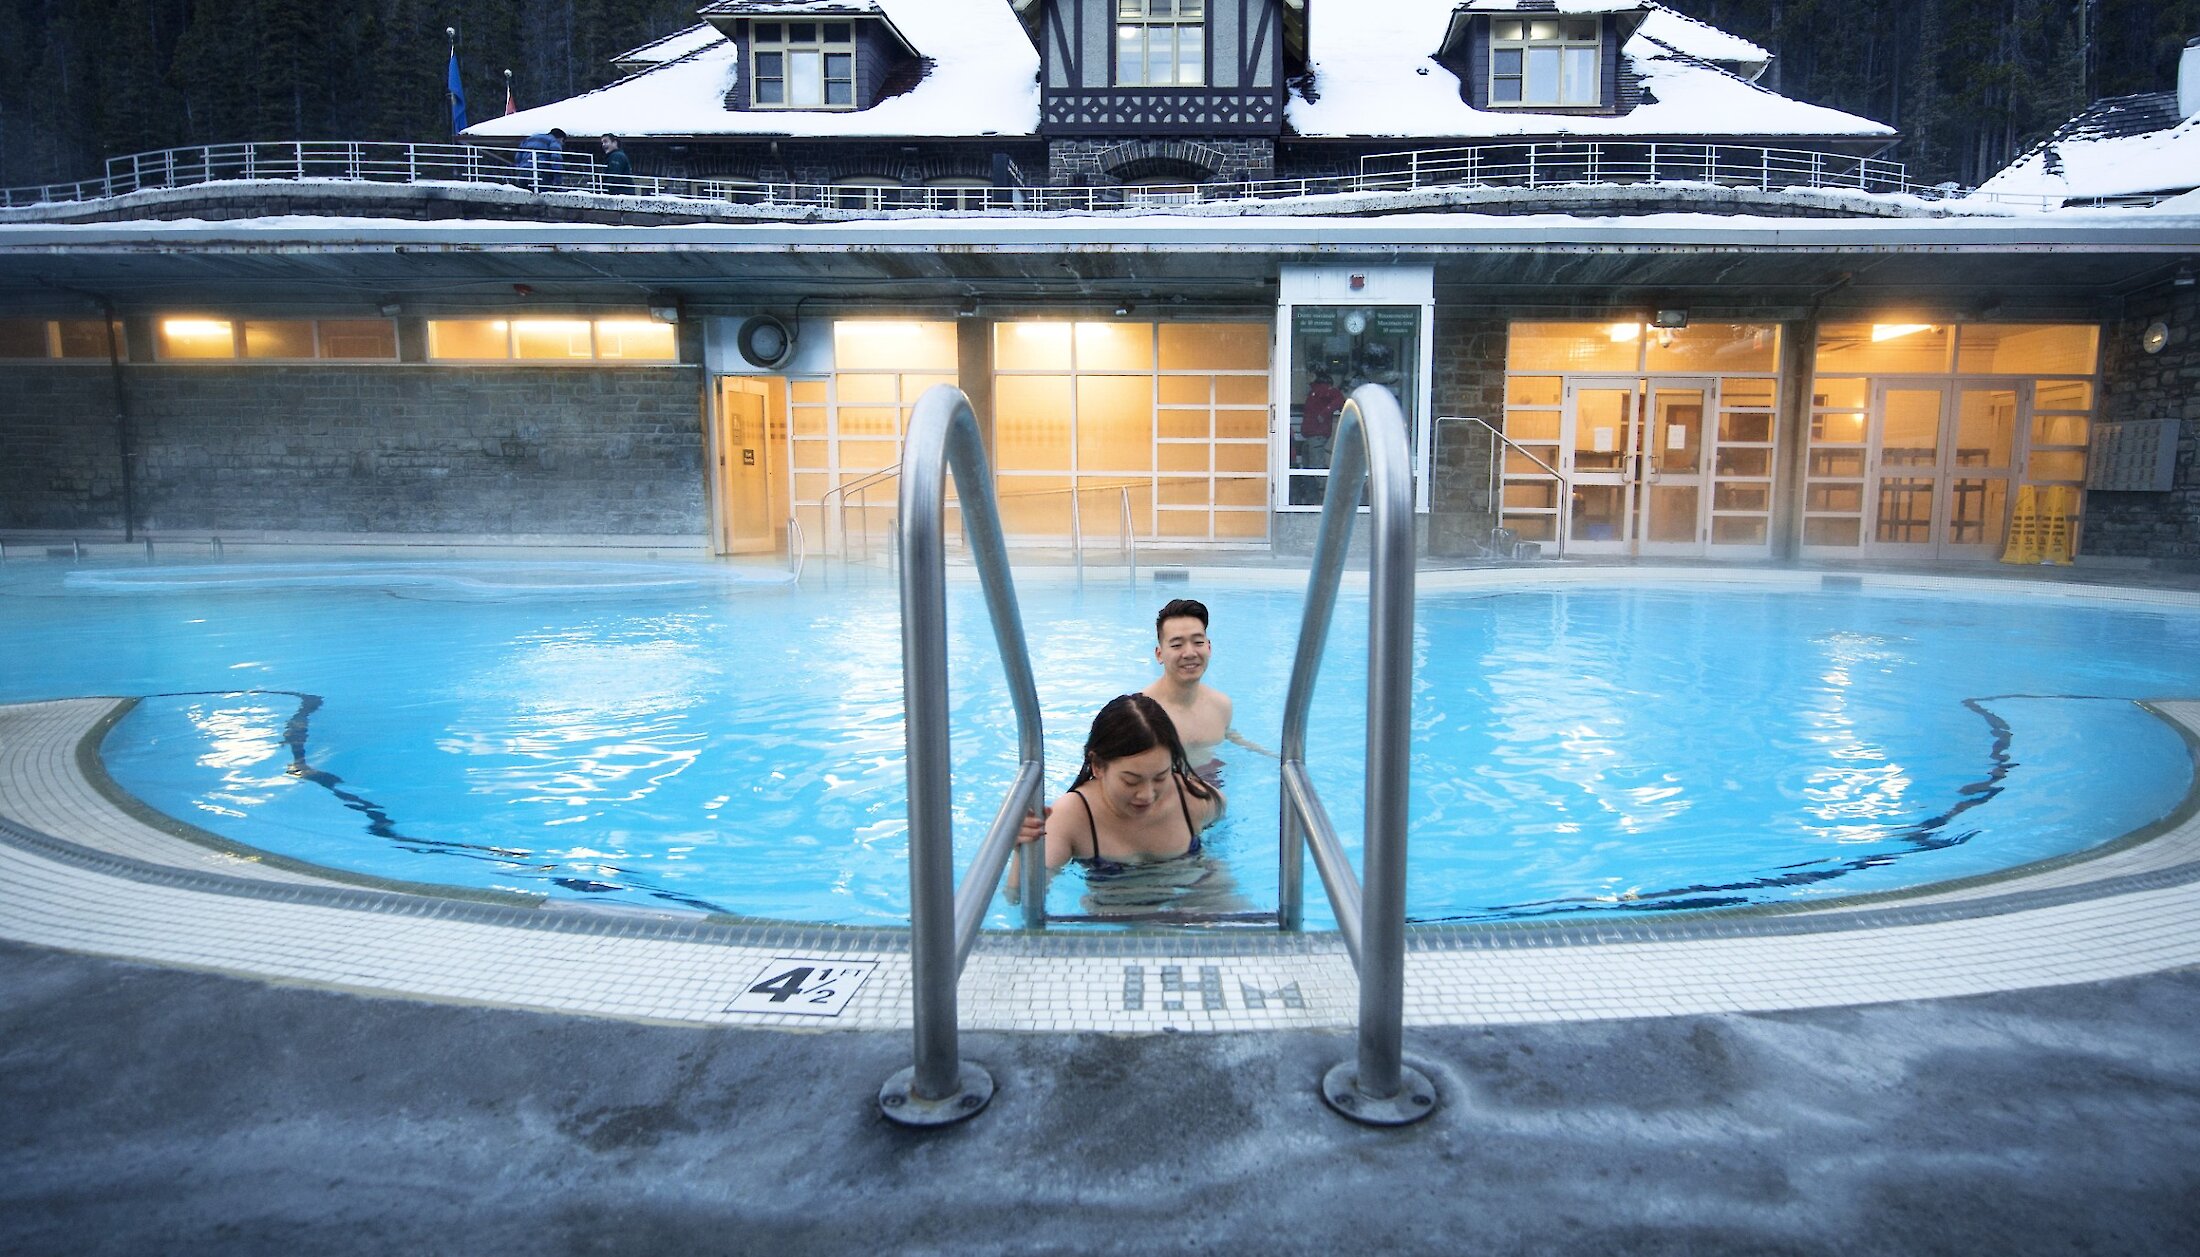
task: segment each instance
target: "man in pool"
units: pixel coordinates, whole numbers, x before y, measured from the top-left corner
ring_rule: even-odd
[[[1208,634],[1209,612],[1203,603],[1190,599],[1175,599],[1166,604],[1157,615],[1155,656],[1163,674],[1140,692],[1160,703],[1179,733],[1188,761],[1202,778],[1216,782],[1222,763],[1214,753],[1225,739],[1264,755],[1271,753],[1242,737],[1231,726],[1234,709],[1231,698],[1203,681],[1213,650]]]

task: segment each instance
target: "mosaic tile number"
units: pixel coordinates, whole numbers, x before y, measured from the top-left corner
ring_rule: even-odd
[[[774,957],[722,1011],[731,1012],[755,1012],[837,1017],[874,970],[875,964],[795,957]]]

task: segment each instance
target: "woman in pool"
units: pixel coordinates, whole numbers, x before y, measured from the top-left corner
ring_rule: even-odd
[[[1109,702],[1096,716],[1085,746],[1083,763],[1070,789],[1050,806],[1044,828],[1028,820],[1019,839],[1026,843],[1041,841],[1050,873],[1073,860],[1082,865],[1090,885],[1118,879],[1138,883],[1141,891],[1123,903],[1087,904],[1096,908],[1154,906],[1150,892],[1183,889],[1208,879],[1214,870],[1201,856],[1200,833],[1223,814],[1226,804],[1222,792],[1193,773],[1173,723],[1161,705],[1145,694],[1125,694]]]

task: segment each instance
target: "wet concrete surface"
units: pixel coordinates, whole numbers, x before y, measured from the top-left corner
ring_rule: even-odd
[[[987,1111],[960,1127],[912,1134],[876,1115],[877,1086],[910,1059],[907,1035],[696,1030],[359,996],[0,945],[0,1251],[10,1254],[689,1253],[1614,1253],[2200,1253],[2200,969],[2082,987],[1803,1013],[1408,1031],[1408,1052],[1442,1087],[1442,1110],[1408,1130],[1361,1129],[1324,1109],[1314,1083],[1354,1045],[1341,1034],[964,1036],[964,1056],[991,1069],[1000,1091]]]

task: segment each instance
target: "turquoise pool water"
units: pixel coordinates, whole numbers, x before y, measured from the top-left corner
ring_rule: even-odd
[[[822,922],[892,925],[907,921],[898,606],[888,579],[799,590],[741,580],[709,566],[362,564],[94,569],[12,561],[0,570],[0,702],[97,694],[143,696],[103,748],[116,781],[156,808],[248,845],[381,877]],[[1676,583],[1424,591],[1418,606],[1410,912],[1423,921],[1664,910],[1870,892],[1990,871],[2095,845],[2163,816],[2187,793],[2193,765],[2181,738],[2130,700],[2200,695],[2200,612],[2182,607],[2050,597],[2026,590],[1977,597]],[[1243,733],[1273,746],[1301,600],[1300,586],[1067,583],[1023,573],[1019,585],[1046,717],[1050,791],[1065,786],[1096,706],[1152,677],[1150,617],[1167,597],[1200,596],[1215,610],[1213,682],[1234,696]],[[951,593],[958,829],[966,857],[1012,776],[1013,725],[974,583]],[[1354,846],[1360,812],[1365,602],[1345,595],[1318,693],[1310,765],[1333,816]],[[1225,774],[1232,810],[1207,843],[1245,908],[1275,904],[1274,762],[1234,750]],[[1050,907],[1080,912],[1085,890],[1074,873],[1057,881]],[[1325,923],[1327,906],[1310,874],[1309,918]]]

